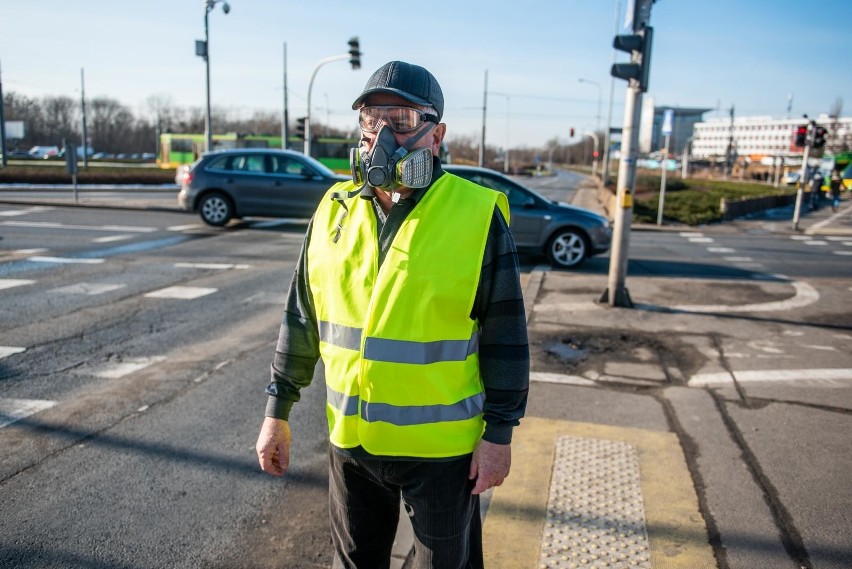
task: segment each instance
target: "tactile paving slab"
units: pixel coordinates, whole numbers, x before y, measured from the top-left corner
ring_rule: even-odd
[[[652,569],[641,487],[638,452],[635,446],[622,441],[564,436],[557,441],[540,556],[540,568],[639,569]]]

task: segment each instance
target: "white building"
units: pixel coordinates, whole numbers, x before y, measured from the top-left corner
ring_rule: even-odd
[[[803,149],[795,146],[795,134],[798,126],[807,124],[808,119],[801,118],[779,119],[763,116],[735,117],[732,122],[728,117],[721,117],[708,120],[695,124],[691,156],[705,158],[726,156],[729,144],[733,144],[733,152],[739,156],[747,156],[753,161],[759,161],[764,158],[773,157],[800,157]],[[815,122],[828,129],[826,149],[835,151],[848,150],[852,144],[852,117],[833,118],[822,114]]]

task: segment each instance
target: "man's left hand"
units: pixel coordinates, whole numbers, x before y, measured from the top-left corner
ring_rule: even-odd
[[[472,492],[473,495],[477,495],[492,487],[501,485],[509,473],[511,462],[511,448],[509,444],[503,445],[491,443],[481,439],[473,453],[469,475],[470,480],[477,480]]]

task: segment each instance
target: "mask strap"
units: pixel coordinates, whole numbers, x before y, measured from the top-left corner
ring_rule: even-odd
[[[343,224],[344,219],[348,216],[349,212],[348,207],[344,200],[352,198],[360,194],[363,189],[364,189],[365,185],[362,186],[353,191],[345,192],[335,192],[331,194],[330,199],[337,201],[342,206],[344,210],[340,216],[336,228],[336,233],[333,239],[333,243],[337,243],[340,238],[342,230],[344,229]]]
[[[415,136],[407,140],[402,147],[406,151],[410,150],[411,147],[424,136],[432,130],[436,125],[432,123],[429,127],[423,130]]]

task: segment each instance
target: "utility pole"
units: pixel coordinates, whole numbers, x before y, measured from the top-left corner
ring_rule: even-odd
[[[484,167],[485,154],[486,116],[487,100],[488,70],[485,70],[484,90],[483,99],[482,129],[478,163],[479,167]]]
[[[83,159],[84,167],[88,169],[88,140],[87,133],[86,110],[85,99],[84,76],[84,69],[81,67],[81,102],[82,124],[82,139]]]
[[[732,174],[734,145],[734,106],[733,103],[729,111],[730,116],[729,137],[728,145],[726,151],[724,178],[725,180]]]
[[[283,102],[282,125],[282,141],[281,145],[282,149],[286,149],[289,135],[289,119],[288,102],[287,79],[287,44],[285,41],[283,44]]]
[[[634,189],[642,93],[646,91],[648,86],[653,29],[649,25],[651,6],[655,0],[635,0],[633,13],[627,14],[633,34],[616,36],[612,45],[618,50],[631,53],[631,62],[626,64],[613,64],[611,75],[628,81],[623,126],[621,159],[619,164],[614,221],[613,247],[611,254],[607,288],[598,301],[614,307],[632,307],[633,303],[625,286]]]
[[[2,75],[0,72],[0,168],[5,168],[8,163],[5,126],[4,107],[2,85]]]
[[[608,108],[603,153],[601,182],[603,186],[607,186],[609,179],[610,148],[612,144],[611,139],[611,131],[615,77],[611,76]],[[616,0],[615,19],[615,29],[614,33],[618,35],[621,0]],[[616,63],[617,50],[613,48],[612,57],[612,65]]]

